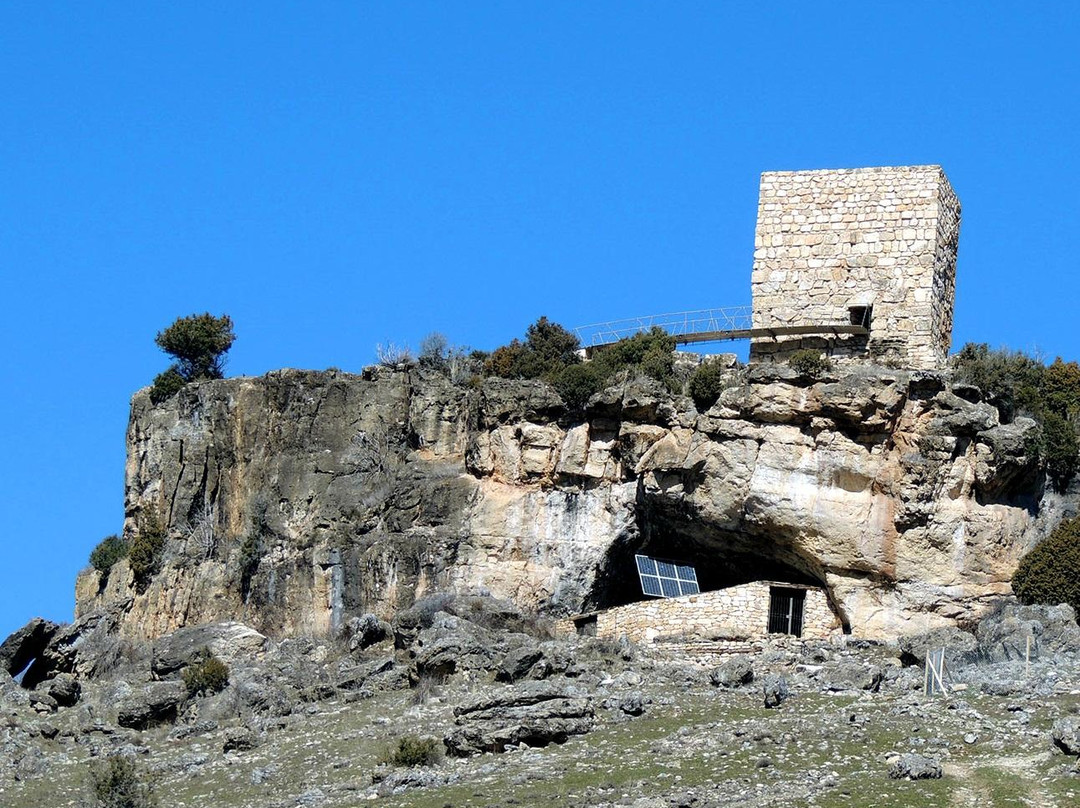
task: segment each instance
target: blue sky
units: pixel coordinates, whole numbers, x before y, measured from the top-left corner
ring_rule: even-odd
[[[0,318],[3,439],[0,639],[33,615],[71,619],[74,576],[97,541],[122,527],[125,429],[130,395],[168,364],[152,337],[179,315],[205,311],[231,314],[239,337],[229,357],[229,374],[259,374],[280,367],[361,369],[382,340],[414,344],[435,329],[455,342],[488,349],[506,342],[542,313],[568,326],[646,313],[748,303],[758,176],[764,170],[940,163],[963,202],[954,347],[975,340],[1080,359],[1070,305],[1078,300],[1080,16],[1075,3],[938,2],[728,3],[9,3],[0,7]]]

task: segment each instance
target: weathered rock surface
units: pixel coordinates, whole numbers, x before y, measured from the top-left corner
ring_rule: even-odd
[[[1051,731],[1051,737],[1056,747],[1066,754],[1080,756],[1080,716],[1069,716],[1055,721]]]
[[[570,415],[553,389],[543,383],[487,379],[477,388],[461,387],[430,371],[373,369],[362,375],[292,371],[188,385],[172,399],[153,407],[144,389],[133,397],[128,437],[125,531],[131,536],[155,513],[168,531],[161,572],[140,592],[124,561],[115,566],[102,590],[97,572],[85,571],[77,586],[78,616],[123,602],[120,629],[128,636],[155,637],[187,625],[238,619],[267,634],[318,634],[338,630],[352,617],[371,612],[385,620],[427,592],[484,591],[530,609],[565,615],[618,602],[636,583],[630,566],[636,549],[693,560],[710,586],[791,575],[824,583],[841,621],[859,636],[887,636],[971,620],[1008,587],[1017,560],[1053,524],[1040,516],[1042,473],[1033,450],[1038,427],[1024,418],[1003,426],[972,390],[950,391],[945,376],[860,366],[815,382],[778,365],[731,372],[730,385],[706,414],[649,380],[630,380],[596,395],[582,417]]]
[[[576,695],[559,685],[544,683],[530,683],[514,690],[480,698],[454,709],[458,726],[443,739],[448,753],[454,756],[466,756],[488,752],[502,752],[514,745],[542,746],[565,742],[569,737],[589,732],[595,724],[595,711],[589,698]]]
[[[890,778],[915,780],[926,779],[937,779],[942,777],[942,767],[937,760],[926,756],[914,753],[906,753],[896,758],[890,763],[888,773]]]
[[[19,674],[35,659],[41,655],[59,628],[56,624],[38,617],[31,620],[23,627],[10,635],[0,646],[0,669],[13,676]]]

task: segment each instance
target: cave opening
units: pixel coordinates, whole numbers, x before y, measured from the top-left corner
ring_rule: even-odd
[[[832,610],[839,619],[844,632],[849,631],[848,622],[833,600],[819,565],[799,552],[792,542],[770,535],[768,530],[740,526],[726,529],[707,523],[691,514],[671,510],[647,501],[638,505],[637,524],[638,530],[623,536],[610,547],[597,572],[583,611],[597,611],[651,599],[643,590],[635,555],[641,554],[695,567],[699,588],[703,593],[761,581],[790,586],[819,588],[825,591]]]

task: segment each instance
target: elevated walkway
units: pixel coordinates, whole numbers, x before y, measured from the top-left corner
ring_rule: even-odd
[[[818,335],[834,336],[843,335],[869,335],[868,324],[853,324],[849,321],[829,323],[754,327],[752,320],[752,307],[741,306],[652,315],[591,324],[573,329],[582,346],[588,349],[611,344],[657,326],[674,337],[678,345],[742,339],[772,339],[785,336]]]

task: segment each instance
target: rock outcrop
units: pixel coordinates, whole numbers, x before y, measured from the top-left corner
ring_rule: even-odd
[[[863,366],[827,378],[807,379],[780,365],[731,371],[728,387],[707,413],[648,379],[629,379],[593,397],[583,414],[572,414],[552,388],[541,382],[490,379],[458,387],[434,371],[371,369],[363,375],[285,370],[263,376],[195,383],[156,407],[144,389],[133,397],[128,437],[125,533],[132,538],[156,516],[167,534],[160,572],[138,587],[126,561],[115,566],[104,585],[95,570],[84,571],[77,584],[77,615],[124,603],[119,629],[127,636],[153,638],[187,625],[238,619],[269,635],[331,632],[365,612],[387,619],[427,593],[480,591],[558,616],[637,599],[633,554],[642,551],[694,561],[705,589],[763,578],[823,584],[842,623],[858,636],[892,635],[970,620],[1003,593],[1019,558],[1051,525],[1039,514],[1060,511],[1060,502],[1048,503],[1036,451],[1038,426],[1025,418],[1007,424],[968,387],[953,393],[946,375]]]

